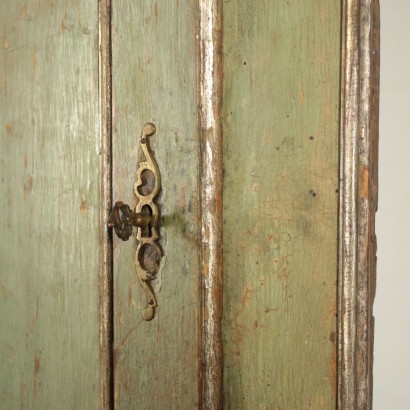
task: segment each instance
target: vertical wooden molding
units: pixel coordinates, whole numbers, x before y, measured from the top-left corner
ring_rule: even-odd
[[[377,206],[377,152],[378,128],[379,40],[379,6],[377,0],[344,0],[342,18],[342,47],[340,151],[340,196],[338,302],[338,409],[371,409],[373,348],[373,325],[372,308],[374,295],[376,248],[374,226],[374,217]]]
[[[112,298],[113,294],[112,243],[107,227],[108,216],[111,209],[112,195],[111,146],[111,0],[99,0],[99,90],[100,112],[100,176],[101,180],[100,193],[100,276],[99,280],[100,290],[100,369],[100,409],[107,410],[113,408],[113,394],[112,390],[113,374],[112,346],[113,330]]]
[[[199,123],[201,143],[201,189],[201,250],[200,261],[202,284],[202,368],[201,387],[203,399],[203,409],[222,409],[223,394],[222,389],[222,373],[223,365],[221,325],[222,309],[222,187],[223,180],[221,107],[222,101],[222,0],[199,0],[199,53],[200,57],[199,66]]]

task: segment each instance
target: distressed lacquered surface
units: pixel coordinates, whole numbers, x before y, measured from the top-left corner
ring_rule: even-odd
[[[376,255],[375,214],[377,207],[378,105],[379,93],[379,2],[375,0],[349,0],[344,2],[342,39],[341,124],[340,128],[341,140],[340,156],[341,166],[340,203],[339,285],[339,309],[338,406],[344,409],[370,409],[372,405],[372,377],[374,328],[373,305],[376,280]]]
[[[87,0],[27,2],[11,0],[0,2],[1,39],[0,60],[0,107],[1,135],[0,164],[1,173],[0,204],[0,229],[2,236],[0,243],[0,405],[1,409],[96,409],[99,405],[99,325],[98,302],[99,248],[99,183],[98,74],[98,4]]]
[[[121,200],[133,206],[137,203],[133,190],[137,165],[141,157],[138,140],[143,125],[148,122],[155,124],[157,131],[150,142],[161,173],[162,191],[157,202],[162,215],[160,219],[160,243],[163,250],[163,256],[156,280],[152,282],[156,294],[158,305],[154,319],[148,323],[141,318],[141,311],[146,305],[146,297],[139,283],[134,264],[136,244],[134,239],[124,243],[116,238],[114,242],[114,391],[116,409],[196,408],[199,398],[199,302],[198,215],[199,211],[198,180],[199,151],[197,99],[197,10],[195,2],[158,2],[145,0],[136,2],[120,1],[113,3],[112,38],[113,62],[112,69],[113,83],[113,187],[114,201]]]
[[[199,2],[199,52],[200,56],[199,83],[199,93],[201,141],[201,242],[200,257],[202,284],[201,304],[203,308],[202,321],[202,367],[203,391],[202,398],[204,407],[208,410],[219,409],[223,401],[223,361],[221,321],[223,304],[222,293],[223,259],[222,194],[223,178],[222,107],[222,0],[205,0]]]
[[[225,408],[258,409],[328,409],[336,406],[336,292],[337,270],[338,158],[339,75],[341,1],[265,1],[259,0],[251,3],[246,1],[224,2],[224,107],[223,111],[225,180],[224,185],[224,380]]]

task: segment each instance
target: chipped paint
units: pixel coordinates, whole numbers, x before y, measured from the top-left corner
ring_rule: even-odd
[[[203,284],[203,302],[204,310],[202,314],[203,400],[206,409],[217,409],[222,408],[222,351],[221,328],[222,300],[222,156],[221,101],[222,72],[220,51],[221,45],[222,2],[215,0],[205,0],[199,2],[199,28],[200,62],[199,82],[200,86],[200,125],[202,141],[202,159],[201,163],[202,173],[201,183],[202,247],[201,260]]]
[[[41,385],[38,379],[39,373],[40,373],[41,363],[41,352],[37,352],[35,355],[34,360],[33,379],[33,387],[34,393],[36,396],[40,395],[41,389],[40,390]]]
[[[82,216],[86,216],[88,212],[89,206],[88,202],[86,200],[82,200],[79,209]]]
[[[379,65],[378,57],[379,49],[379,7],[378,0],[344,0],[343,7],[341,120],[340,207],[339,214],[340,228],[338,310],[338,408],[349,410],[371,408],[372,384],[372,351],[373,329],[371,288],[374,288],[375,275],[374,222],[376,186],[374,192],[369,190],[369,182],[376,183],[377,142]]]
[[[96,145],[98,153],[101,145],[100,166],[101,181],[100,192],[100,272],[99,276],[100,294],[99,304],[100,322],[100,350],[99,354],[100,366],[100,389],[99,393],[100,399],[100,409],[105,410],[113,409],[113,379],[114,365],[112,345],[113,341],[113,289],[112,242],[106,228],[106,223],[112,205],[111,200],[112,191],[111,168],[112,109],[111,92],[112,81],[111,76],[111,0],[101,0],[99,4],[99,79],[100,112],[99,125],[99,140]],[[65,28],[64,21],[61,28]]]
[[[30,175],[24,185],[24,199],[27,200],[32,190],[33,186],[33,176]]]
[[[68,408],[75,408],[79,403],[86,402],[86,407],[98,408],[98,386],[100,375],[98,367],[98,290],[97,284],[99,268],[98,254],[99,246],[99,157],[93,151],[95,132],[94,124],[98,121],[98,81],[97,2],[72,1],[69,7],[61,1],[53,7],[51,0],[40,0],[33,2],[25,0],[0,1],[0,14],[4,23],[2,29],[3,46],[9,47],[0,56],[3,71],[0,103],[3,143],[0,152],[0,162],[5,176],[1,184],[3,216],[0,220],[0,224],[8,239],[0,244],[0,277],[5,289],[0,296],[0,354],[3,358],[8,346],[12,346],[15,353],[11,364],[6,357],[0,371],[0,408],[58,408],[61,402]],[[59,34],[59,22],[66,9],[74,10],[83,23],[93,28],[90,37],[80,37],[74,33],[66,33],[63,39]],[[85,221],[78,210],[82,199],[82,192],[86,192],[86,200],[97,207],[90,207]],[[82,117],[70,128],[71,117]],[[66,389],[68,379],[71,387]]]
[[[367,198],[369,193],[369,171],[368,166],[364,165],[365,164],[360,164],[359,169],[359,196],[362,200],[363,199]]]
[[[33,56],[33,73],[36,69],[37,61],[37,51],[38,50],[34,49]]]

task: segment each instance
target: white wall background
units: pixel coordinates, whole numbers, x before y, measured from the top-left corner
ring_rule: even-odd
[[[410,0],[380,0],[381,12],[381,75],[380,108],[379,171],[379,208],[376,221],[376,229],[378,241],[378,267],[376,297],[374,310],[375,316],[374,404],[374,410],[410,410]]]

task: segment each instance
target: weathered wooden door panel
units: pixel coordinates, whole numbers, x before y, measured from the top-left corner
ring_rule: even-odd
[[[223,119],[224,141],[224,315],[223,324],[224,346],[224,395],[226,408],[260,409],[271,408],[279,409],[336,408],[336,358],[337,326],[336,315],[338,188],[341,0],[306,1],[225,1],[223,55],[224,87]]]
[[[135,268],[135,240],[124,243],[116,237],[114,244],[114,384],[115,406],[122,409],[194,408],[199,405],[199,321],[200,301],[198,245],[198,211],[199,140],[198,136],[196,14],[196,2],[159,2],[146,0],[135,2],[122,1],[113,3],[112,15],[113,175],[113,198],[135,206],[134,184],[136,180],[137,163],[144,159],[139,146],[139,139],[142,127],[147,122],[153,122],[158,130],[150,141],[161,172],[162,192],[158,201],[161,212],[160,232],[163,256],[157,278],[153,283],[158,302],[155,318],[149,322],[143,321],[141,313],[147,304],[147,298],[141,287]]]
[[[194,409],[365,409],[371,407],[372,307],[375,254],[374,217],[377,196],[378,0],[282,0],[114,1],[9,1],[0,4],[0,21],[3,27],[0,60],[1,166],[0,269],[0,408],[45,409]],[[137,201],[134,191],[138,163],[145,159],[138,143],[143,125],[152,121],[157,131],[149,140],[161,173],[162,188],[157,200],[160,210],[160,244],[163,253],[158,273],[152,283],[158,304],[153,320],[145,321],[141,315],[148,302],[135,269],[136,239],[122,242],[106,227],[112,204],[120,200],[134,207]]]
[[[1,138],[0,161],[1,176],[0,259],[0,407],[4,409],[76,409],[94,409],[99,407],[99,311],[98,307],[99,245],[99,183],[98,34],[98,3],[86,0],[29,2],[15,0],[0,2],[0,17],[2,32],[0,59],[0,82]]]

